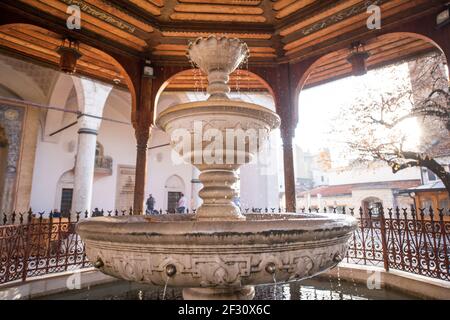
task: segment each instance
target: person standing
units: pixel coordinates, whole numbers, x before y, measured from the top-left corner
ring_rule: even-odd
[[[153,214],[154,212],[155,199],[153,198],[152,194],[150,194],[146,202],[146,214]]]
[[[181,195],[178,201],[177,208],[177,212],[180,213],[185,213],[186,208],[187,204],[187,200],[183,193],[181,193]]]

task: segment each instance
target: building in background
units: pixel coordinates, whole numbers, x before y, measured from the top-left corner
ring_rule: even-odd
[[[392,173],[391,169],[382,163],[374,163],[369,167],[366,165],[354,165],[344,168],[332,169],[327,172],[328,185],[320,186],[297,194],[297,208],[310,208],[331,211],[335,208],[339,211],[345,209],[356,208],[357,210],[361,207],[366,213],[369,208],[375,209],[382,206],[391,208],[396,206],[408,208],[413,204],[413,199],[407,194],[400,193],[401,190],[413,187],[420,186],[420,168],[410,168],[396,174]]]

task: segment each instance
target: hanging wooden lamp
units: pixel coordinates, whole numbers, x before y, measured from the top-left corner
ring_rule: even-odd
[[[367,59],[369,58],[370,54],[366,52],[363,44],[359,42],[355,42],[357,43],[352,44],[351,52],[349,56],[348,55],[347,60],[352,66],[352,72],[354,76],[361,76],[366,74],[367,72]]]
[[[60,56],[60,60],[59,64],[60,70],[68,74],[74,74],[76,71],[77,60],[82,56],[79,50],[79,42],[75,40],[68,38],[63,38],[61,46],[58,47],[57,52]]]

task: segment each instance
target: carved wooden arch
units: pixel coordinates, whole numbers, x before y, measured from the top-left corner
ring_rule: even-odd
[[[437,28],[436,25],[435,15],[428,15],[424,17],[411,23],[403,24],[397,26],[389,30],[385,33],[402,33],[412,35],[416,37],[426,41],[432,44],[436,47],[440,49],[445,55],[448,63],[450,61],[450,31],[449,27]]]
[[[295,94],[294,98],[297,99],[297,105],[298,103],[298,98],[310,75],[314,69],[324,61],[326,61],[329,57],[333,56],[337,52],[343,50],[348,50],[346,49],[341,49],[326,54],[312,61],[309,65],[303,72],[298,80],[295,90]],[[424,40],[438,49],[445,54],[445,51],[433,40],[424,35],[410,32],[387,32],[374,37],[369,39],[366,41],[370,41],[376,39],[384,39],[393,36],[404,35],[402,36]],[[449,61],[448,57],[447,55],[447,61]]]
[[[122,77],[131,94],[132,100],[132,114],[137,108],[137,93],[136,88],[139,88],[139,77],[134,75],[140,71],[140,66],[135,59],[131,59],[119,54],[105,51],[99,46],[84,43],[80,41],[80,45],[99,57],[104,61],[114,66]],[[56,32],[35,24],[28,22],[24,17],[19,16],[13,18],[18,22],[11,22],[0,24],[0,31],[7,29],[11,30],[23,28],[30,28],[33,30],[42,32],[56,36],[53,40],[62,40],[66,35]],[[50,58],[42,57],[40,59],[54,65],[55,61]],[[22,54],[26,56],[32,57],[34,56],[24,51]],[[21,21],[21,19],[25,19],[25,21]]]

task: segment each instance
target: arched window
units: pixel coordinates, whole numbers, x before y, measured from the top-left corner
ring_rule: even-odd
[[[370,210],[372,216],[378,216],[380,215],[383,204],[382,200],[376,197],[367,197],[369,198],[365,198],[362,202],[362,206],[364,211],[364,214],[367,216]]]

